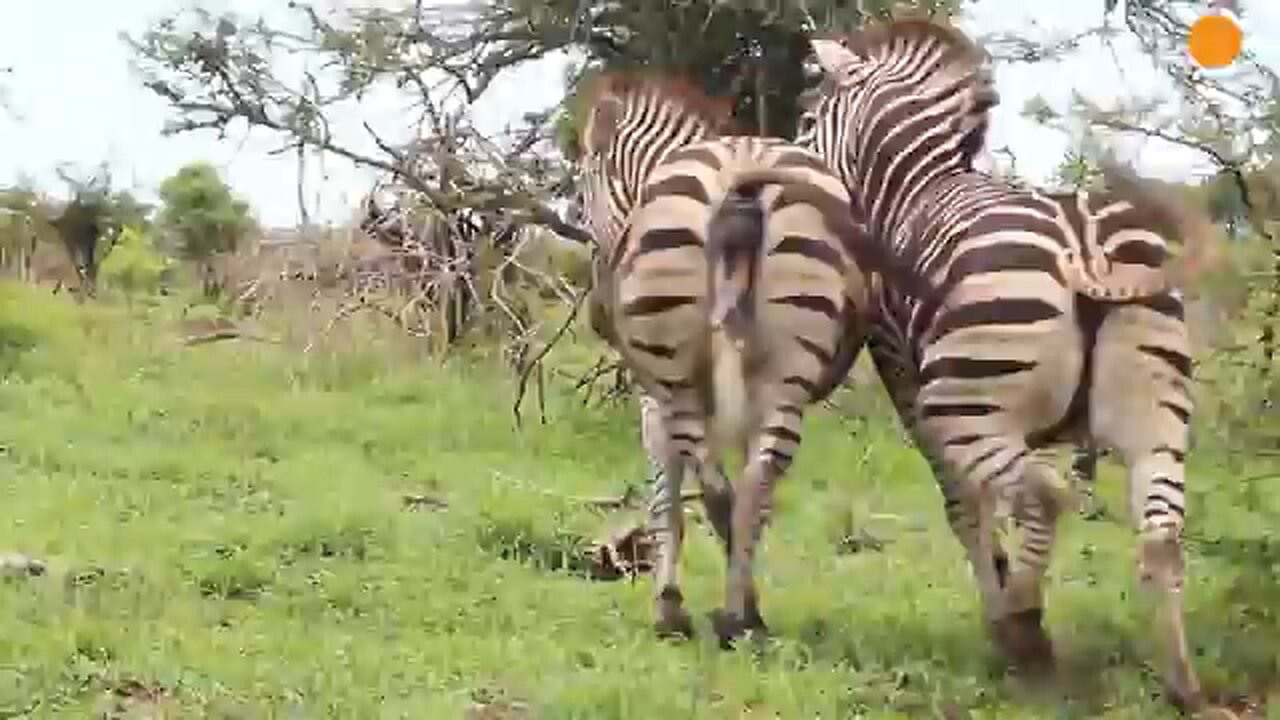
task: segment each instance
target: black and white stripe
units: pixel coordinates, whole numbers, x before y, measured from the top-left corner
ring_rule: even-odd
[[[695,116],[709,106],[693,89],[678,83],[616,75],[595,96],[582,141],[588,216],[592,226],[616,239],[596,267],[596,329],[615,347],[659,409],[665,442],[664,480],[654,488],[650,509],[654,532],[659,533],[655,606],[659,633],[691,634],[692,628],[679,585],[679,564],[683,525],[678,499],[685,472],[699,471],[708,517],[729,558],[725,609],[718,614],[717,631],[725,644],[745,630],[764,629],[753,576],[754,552],[771,509],[774,484],[784,475],[800,445],[802,420],[806,407],[827,397],[845,378],[861,345],[860,318],[867,288],[853,254],[866,247],[843,184],[816,154],[780,139],[733,136],[688,143]],[[742,453],[746,464],[735,489],[728,488],[714,460],[725,449]]]
[[[1061,481],[1045,453],[1052,444],[1089,437],[1116,452],[1128,468],[1134,520],[1141,534],[1141,577],[1161,590],[1166,604],[1157,628],[1167,646],[1166,679],[1177,701],[1199,703],[1200,688],[1188,657],[1181,611],[1184,462],[1191,409],[1190,352],[1181,297],[1173,288],[1180,269],[1194,264],[1194,251],[1181,263],[1170,262],[1167,240],[1208,241],[1212,227],[1150,185],[1110,167],[1106,175],[1115,193],[1050,194],[1013,186],[973,171],[972,160],[984,141],[990,108],[998,101],[981,50],[957,30],[920,19],[877,25],[840,40],[812,40],[825,79],[800,141],[823,155],[865,207],[872,237],[931,283],[935,294],[923,300],[902,295],[892,278],[873,288],[869,350],[897,405],[940,479],[950,522],[975,569],[986,615],[1002,648],[1019,660],[1052,659],[1052,647],[1042,625],[1044,576],[1064,495]],[[1024,535],[1013,569],[996,539],[997,518],[1008,511]]]

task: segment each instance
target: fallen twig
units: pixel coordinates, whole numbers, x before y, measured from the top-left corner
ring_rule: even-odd
[[[591,565],[591,574],[593,579],[606,581],[627,578],[633,581],[638,576],[652,571],[655,547],[652,537],[644,523],[637,520],[611,530],[601,539],[592,543],[587,555]]]
[[[564,500],[570,503],[606,510],[640,509],[641,493],[633,486],[628,486],[621,495],[609,497],[591,496],[566,496],[546,488],[534,486],[496,470],[492,473],[494,478],[527,491]],[[683,503],[702,498],[702,494],[700,490],[684,491],[681,495],[681,502]]]
[[[226,329],[198,335],[186,337],[182,343],[186,346],[192,346],[234,339],[240,339],[258,342],[278,344],[279,340],[249,334],[233,329]]]
[[[433,510],[439,510],[446,509],[448,505],[447,501],[436,496],[423,493],[406,493],[402,495],[401,500],[403,507],[408,510],[428,509]]]
[[[633,486],[628,486],[622,495],[617,497],[595,498],[578,498],[576,501],[598,509],[607,510],[638,509],[640,505],[641,495]],[[686,491],[681,494],[681,503],[702,498],[702,491],[697,491]]]

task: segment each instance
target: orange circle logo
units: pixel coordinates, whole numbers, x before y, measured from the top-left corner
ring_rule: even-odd
[[[1195,62],[1205,68],[1221,68],[1230,64],[1239,55],[1242,45],[1242,32],[1240,26],[1230,16],[1223,14],[1201,16],[1191,27],[1188,42],[1189,53]]]

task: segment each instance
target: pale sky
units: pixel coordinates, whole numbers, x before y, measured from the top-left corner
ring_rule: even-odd
[[[292,155],[269,156],[277,140],[266,133],[220,139],[212,133],[163,138],[159,129],[170,115],[164,103],[144,88],[129,68],[130,50],[117,36],[122,30],[134,33],[190,4],[190,0],[30,0],[8,3],[0,27],[0,67],[11,66],[14,72],[0,77],[12,114],[0,110],[0,186],[29,175],[47,190],[64,191],[53,170],[61,163],[89,170],[108,160],[117,182],[150,199],[160,181],[186,162],[205,159],[221,169],[234,191],[247,199],[265,225],[291,225],[297,221],[296,160]],[[1130,38],[1119,38],[1115,55],[1092,40],[1062,63],[1001,66],[996,79],[1001,98],[990,135],[991,147],[1009,146],[1017,157],[1019,174],[1032,181],[1046,181],[1067,146],[1068,138],[1018,116],[1026,100],[1039,91],[1056,107],[1064,108],[1073,88],[1102,105],[1126,95],[1154,96],[1168,89]],[[1014,29],[1037,37],[1065,34],[1097,24],[1102,14],[1102,0],[981,0],[960,25],[974,33]],[[500,78],[481,105],[482,127],[496,130],[528,111],[546,108],[561,98],[564,57],[519,68]],[[307,205],[313,220],[345,221],[376,175],[332,156],[321,165],[313,162],[308,173]],[[1122,156],[1137,163],[1142,172],[1172,179],[1192,179],[1210,167],[1192,152],[1155,141],[1133,142],[1118,147]],[[372,149],[359,123],[363,119],[389,136],[403,135],[410,120],[395,98],[383,96],[337,118],[338,131],[360,148]],[[1242,4],[1246,46],[1274,68],[1280,68],[1280,47],[1259,43],[1260,38],[1280,36],[1280,1],[1246,0]],[[205,7],[279,16],[287,0],[206,0]]]

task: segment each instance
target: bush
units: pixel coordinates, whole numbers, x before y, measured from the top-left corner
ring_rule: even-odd
[[[101,266],[100,276],[107,285],[122,292],[131,303],[137,294],[154,294],[158,292],[173,263],[158,250],[149,234],[134,226],[123,228],[119,237]]]

